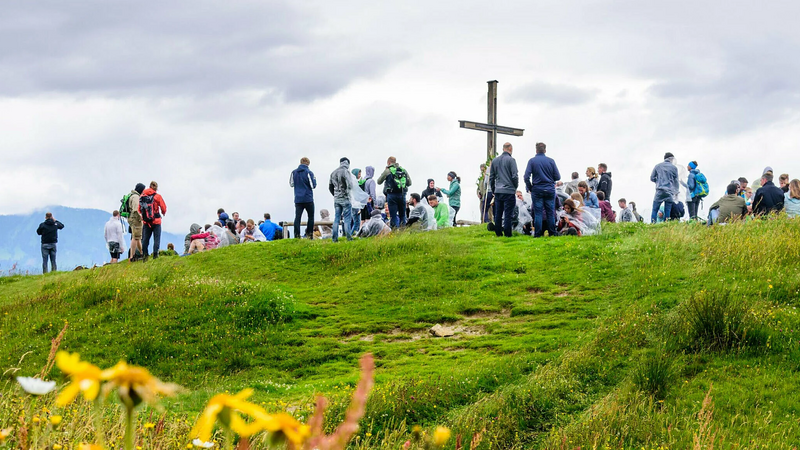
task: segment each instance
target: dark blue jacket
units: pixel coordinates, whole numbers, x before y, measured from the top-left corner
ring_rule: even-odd
[[[543,192],[555,192],[555,182],[560,180],[560,174],[558,169],[554,160],[541,153],[530,159],[524,175],[524,179],[528,192],[536,191]]]
[[[315,189],[317,185],[316,179],[314,175],[305,164],[300,164],[291,174],[289,182],[294,189],[295,196],[294,199],[294,203],[311,203],[314,201],[313,196],[313,189]]]
[[[779,212],[783,209],[785,198],[781,189],[774,185],[773,181],[769,181],[756,191],[753,201],[753,211],[756,215],[765,214],[772,212]]]

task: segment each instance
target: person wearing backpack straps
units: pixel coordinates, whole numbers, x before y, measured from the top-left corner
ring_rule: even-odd
[[[691,201],[687,202],[687,205],[690,219],[697,220],[700,201],[708,195],[708,185],[706,177],[697,169],[698,164],[695,160],[689,163],[687,168],[689,172],[687,183],[687,188],[691,197]]]
[[[138,183],[128,196],[128,205],[127,209],[129,212],[128,221],[131,234],[131,240],[129,260],[132,262],[140,260],[142,253],[142,244],[143,224],[142,217],[139,210],[140,204],[140,197],[145,188],[145,184]]]
[[[386,197],[386,201],[389,208],[391,218],[390,221],[392,227],[403,226],[407,224],[406,213],[406,194],[412,183],[411,179],[407,171],[398,164],[395,157],[392,156],[387,159],[387,166],[378,179],[376,184],[383,184]]]
[[[161,195],[157,193],[158,187],[158,183],[151,180],[150,187],[144,190],[139,200],[139,210],[144,224],[142,245],[144,259],[147,260],[149,253],[149,245],[151,237],[153,238],[153,259],[158,258],[158,254],[160,246],[162,217],[166,214],[167,210],[166,205]]]

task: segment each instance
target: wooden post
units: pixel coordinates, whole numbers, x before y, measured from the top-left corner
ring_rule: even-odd
[[[487,108],[487,123],[490,125],[497,125],[497,80],[488,81]],[[487,133],[487,159],[494,159],[498,153],[496,151],[497,135],[496,129]]]

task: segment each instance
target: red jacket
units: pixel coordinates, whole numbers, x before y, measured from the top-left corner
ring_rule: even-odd
[[[151,188],[147,187],[142,193],[141,196],[147,196],[155,194],[154,197],[154,204],[157,211],[156,212],[162,216],[166,214],[167,210],[166,205],[161,195]],[[154,225],[159,225],[162,221],[161,217],[157,217],[153,222]],[[141,207],[140,212],[141,214]]]

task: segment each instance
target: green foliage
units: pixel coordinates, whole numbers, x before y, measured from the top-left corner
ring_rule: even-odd
[[[675,379],[675,372],[673,361],[670,356],[659,351],[653,354],[646,355],[635,368],[633,372],[633,383],[641,391],[657,400],[664,400],[666,397]]]

